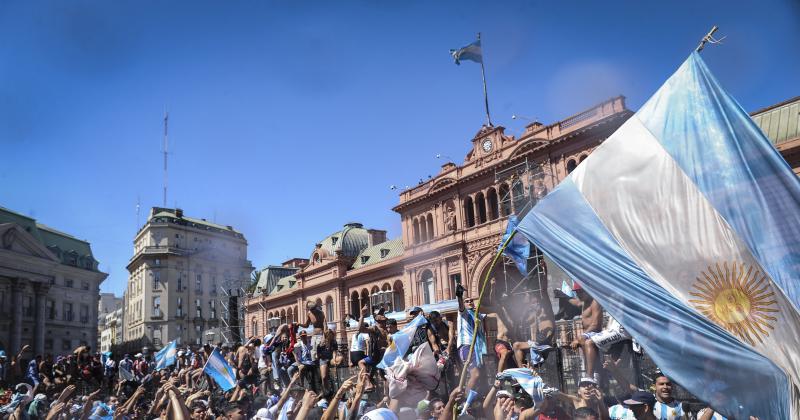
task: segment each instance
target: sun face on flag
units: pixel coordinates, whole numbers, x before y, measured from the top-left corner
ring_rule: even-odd
[[[767,337],[778,319],[768,314],[777,312],[775,299],[770,299],[775,295],[766,276],[760,269],[734,262],[730,268],[725,261],[722,266],[718,263],[713,267],[709,266],[707,271],[703,271],[694,286],[694,291],[689,294],[697,298],[689,300],[698,310],[714,322],[751,345],[763,342],[763,338]]]

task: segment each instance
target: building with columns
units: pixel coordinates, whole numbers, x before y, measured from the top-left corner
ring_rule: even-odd
[[[345,324],[346,314],[358,315],[360,307],[382,305],[402,324],[407,319],[403,311],[413,306],[439,310],[446,315],[455,312],[455,285],[461,282],[472,296],[477,295],[480,282],[486,276],[511,214],[523,214],[571,172],[599,145],[634,113],[625,107],[625,97],[618,96],[548,126],[533,121],[518,138],[506,134],[503,127],[483,126],[467,144],[467,153],[462,163],[446,162],[435,177],[400,193],[398,205],[392,209],[401,216],[402,236],[387,241],[384,231],[364,228],[361,224],[351,223],[324,238],[311,249],[308,263],[300,266],[272,266],[272,273],[263,272],[257,288],[246,302],[246,335],[258,336],[282,323],[305,321],[305,302],[311,300],[320,304],[330,324],[336,325],[340,339],[344,340],[353,333],[352,322]],[[796,171],[800,173],[800,97],[754,112],[752,117]],[[497,265],[489,276],[510,290],[522,279],[512,264],[505,262]],[[541,283],[531,286],[548,288],[543,271],[535,279]],[[528,266],[537,266],[535,254]]]
[[[89,243],[39,223],[33,218],[0,207],[0,347],[10,353],[17,352],[22,345],[31,345],[34,354],[68,354],[79,345],[86,344],[95,347],[98,341],[97,318],[99,289],[107,274],[99,271]]]
[[[134,237],[134,254],[127,266],[129,273],[128,285],[124,297],[124,340],[133,347],[150,346],[157,349],[171,340],[177,340],[182,344],[199,344],[211,341],[236,341],[241,334],[241,319],[239,299],[245,295],[243,291],[250,283],[251,263],[247,259],[247,242],[243,234],[232,227],[186,216],[181,209],[153,207],[147,221]]]

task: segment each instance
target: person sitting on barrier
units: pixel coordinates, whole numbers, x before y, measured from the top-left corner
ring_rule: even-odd
[[[525,367],[525,356],[528,355],[528,367],[534,369],[544,363],[549,353],[553,348],[553,327],[554,323],[543,323],[539,321],[543,314],[546,310],[541,309],[534,311],[530,311],[521,320],[520,324],[524,326],[531,325],[537,326],[534,335],[534,339],[525,341],[517,341],[512,344],[514,361],[518,367]],[[536,308],[540,307],[533,292],[527,292],[520,295],[517,299],[513,300],[515,306],[528,309],[532,307]]]
[[[581,348],[583,353],[587,377],[592,378],[596,383],[597,379],[595,373],[595,366],[599,360],[598,348],[591,339],[592,333],[599,333],[602,327],[603,313],[603,309],[598,302],[591,297],[580,285],[579,283],[575,282],[573,288],[582,304],[582,311],[581,320],[583,329],[583,333],[579,336],[574,338],[569,345],[572,349]]]
[[[306,304],[307,312],[306,321],[297,325],[307,329],[311,324],[313,327],[313,332],[310,338],[311,360],[318,361],[317,348],[322,342],[325,326],[325,315],[317,302],[308,300]]]
[[[371,373],[371,368],[380,363],[389,344],[388,337],[388,332],[386,328],[387,319],[381,310],[372,317],[377,325],[367,326],[364,319],[369,312],[368,306],[363,306],[361,316],[359,323],[359,333],[368,333],[369,337],[367,344],[366,357],[359,361],[360,373]],[[374,388],[374,384],[371,377],[364,391],[369,392]]]

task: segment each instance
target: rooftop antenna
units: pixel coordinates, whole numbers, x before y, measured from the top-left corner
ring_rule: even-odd
[[[168,158],[168,112],[165,106],[164,123],[163,152],[164,162],[163,194],[163,207],[167,207],[167,198],[168,176],[168,168],[167,164]]]

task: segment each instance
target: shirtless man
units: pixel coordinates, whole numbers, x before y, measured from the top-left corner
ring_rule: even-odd
[[[582,309],[581,320],[584,333],[580,337],[576,337],[569,345],[572,349],[582,348],[586,367],[586,371],[587,377],[594,379],[595,367],[598,360],[598,348],[590,338],[593,333],[599,333],[602,329],[602,315],[603,309],[576,281],[572,287],[578,298],[582,304]]]
[[[499,293],[494,277],[490,281],[491,285],[489,295],[488,303],[486,306],[486,317],[490,319],[494,319],[496,324],[496,337],[494,345],[494,352],[497,359],[497,374],[508,368],[517,367],[514,358],[514,354],[512,346],[513,341],[509,334],[510,329],[514,326],[513,322],[506,309],[502,301],[507,295]]]
[[[306,305],[307,307],[307,314],[305,323],[297,325],[307,328],[309,325],[313,325],[314,330],[310,340],[311,352],[311,356],[314,361],[318,360],[317,349],[318,346],[323,343],[323,335],[325,327],[325,316],[322,310],[316,302],[312,301],[308,301]]]
[[[554,338],[553,331],[555,323],[552,317],[552,309],[548,317],[544,304],[540,306],[537,294],[530,292],[522,295],[520,300],[516,301],[518,307],[525,308],[533,307],[534,311],[530,312],[526,317],[522,319],[522,325],[536,325],[534,340],[515,342],[513,344],[514,359],[518,367],[524,367],[525,355],[529,353],[529,367],[533,368],[545,362],[548,351],[553,347]],[[546,307],[550,307],[548,299]]]

